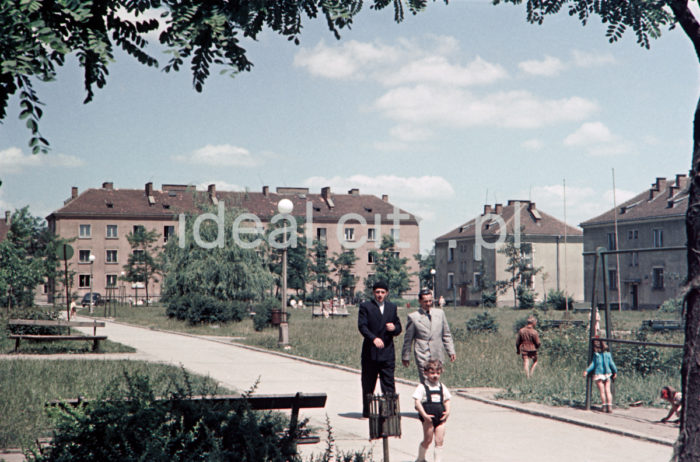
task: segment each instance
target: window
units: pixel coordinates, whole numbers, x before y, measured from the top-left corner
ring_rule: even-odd
[[[106,253],[106,263],[111,263],[113,264],[118,262],[118,257],[117,250],[107,250]]]
[[[133,234],[144,233],[146,232],[145,226],[141,225],[134,225],[133,228]]]
[[[134,264],[135,263],[140,263],[144,261],[145,260],[144,255],[144,250],[142,249],[136,249],[132,251],[133,257]]]
[[[89,260],[90,254],[90,250],[79,250],[79,262],[82,263],[88,263],[91,261]]]
[[[324,228],[318,227],[320,228],[317,228],[316,236],[317,240],[321,241],[322,242],[326,242],[327,238],[326,239],[327,233],[327,231],[325,227]]]
[[[90,275],[82,274],[80,275],[79,276],[79,287],[82,288],[89,288],[90,286]]]
[[[653,232],[653,246],[654,248],[658,248],[663,247],[663,230],[661,229],[654,229]]]
[[[393,258],[399,259],[400,257],[400,252],[396,251],[392,251],[391,254]]]
[[[79,227],[79,237],[82,238],[90,238],[91,236],[91,225],[87,224],[80,224]]]
[[[612,269],[608,269],[608,285],[609,289],[614,290],[618,289],[617,288],[617,270]]]
[[[106,287],[112,288],[117,287],[117,275],[115,274],[109,274],[107,275],[106,276]]]
[[[164,238],[164,242],[168,242],[169,238],[175,234],[175,227],[173,226],[164,226],[163,233]]]
[[[354,228],[345,228],[344,231],[345,240],[348,241],[354,241]]]
[[[400,229],[396,228],[392,228],[390,232],[391,234],[392,239],[395,241],[399,241],[400,239]]]
[[[455,248],[454,247],[450,247],[449,249],[448,247],[448,262],[450,262],[454,261],[454,253]]]
[[[638,239],[638,230],[634,229],[636,230],[629,230],[628,233],[628,239],[630,240],[634,239]]]
[[[453,289],[454,287],[454,273],[451,272],[447,274],[447,289]]]
[[[617,248],[615,234],[613,233],[609,233],[607,234],[608,242],[608,250],[616,250]]]
[[[664,287],[664,283],[663,268],[652,268],[652,289],[658,290],[662,290]]]
[[[370,241],[376,241],[376,228],[368,228],[367,240]]]
[[[368,263],[373,264],[376,262],[376,254],[373,252],[368,252],[368,260],[367,258]]]
[[[631,255],[630,266],[635,267],[639,266],[639,256],[638,252],[632,252]]]
[[[481,290],[482,288],[483,281],[482,278],[482,274],[479,272],[475,272],[473,275],[473,288]]]
[[[106,230],[106,238],[109,239],[114,239],[118,238],[118,229],[117,225],[107,225]]]

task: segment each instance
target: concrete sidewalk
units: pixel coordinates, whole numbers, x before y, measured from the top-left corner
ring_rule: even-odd
[[[508,462],[529,459],[541,461],[592,462],[617,462],[631,460],[638,462],[660,462],[669,460],[672,453],[671,445],[677,434],[677,426],[650,423],[666,415],[663,409],[630,408],[609,414],[493,399],[494,390],[484,389],[455,390],[447,432],[443,461],[460,461]],[[358,370],[318,362],[237,344],[230,340],[159,331],[108,321],[103,333],[111,340],[137,348],[139,359],[179,365],[195,373],[211,376],[222,385],[232,389],[246,390],[258,381],[257,393],[325,392],[329,396],[325,409],[302,410],[302,417],[308,417],[312,426],[324,429],[327,417],[333,429],[333,435],[340,450],[368,449],[372,451],[375,461],[382,460],[382,441],[369,441],[368,420],[361,417],[361,390]],[[422,432],[411,398],[416,384],[401,380],[397,384],[402,413],[402,437],[389,439],[392,462],[414,462]],[[322,444],[301,446],[303,453],[320,452],[326,447]]]

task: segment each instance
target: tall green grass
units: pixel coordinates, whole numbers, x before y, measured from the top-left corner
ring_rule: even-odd
[[[136,361],[70,360],[31,360],[8,359],[0,361],[0,448],[9,447],[26,447],[34,443],[36,438],[51,436],[51,425],[44,408],[46,402],[57,399],[73,399],[81,396],[94,399],[100,397],[109,386],[116,385],[125,388],[124,375],[138,373],[149,376],[157,394],[164,394],[173,388],[177,380],[181,379],[182,375],[177,367]],[[210,388],[215,387],[215,382],[209,378],[191,375],[190,378],[195,385],[203,384]]]
[[[540,330],[543,344],[539,354],[539,364],[534,376],[528,380],[522,370],[522,362],[515,350],[515,326],[531,312],[507,308],[487,308],[488,312],[495,317],[499,328],[496,333],[474,333],[467,330],[467,321],[484,312],[484,308],[447,307],[445,311],[455,339],[457,362],[446,364],[443,380],[449,387],[494,387],[504,390],[501,396],[526,401],[535,401],[555,405],[582,406],[585,399],[585,380],[581,374],[587,366],[588,334],[587,329],[564,329]],[[311,318],[310,310],[292,310],[289,322],[290,353],[301,356],[356,368],[360,368],[361,337],[357,330],[357,307],[349,307],[350,315],[346,318]],[[678,386],[680,382],[680,351],[666,348],[655,348],[654,366],[648,374],[642,374],[630,363],[639,353],[628,351],[634,347],[611,346],[612,353],[621,369],[616,384],[616,404],[621,405],[641,401],[648,405],[661,405],[657,391],[664,385]],[[117,319],[152,327],[198,334],[237,337],[244,343],[274,350],[278,349],[278,329],[270,327],[256,333],[250,320],[222,325],[192,325],[166,318],[163,306],[122,308]],[[675,314],[653,311],[612,311],[610,327],[621,335],[632,340],[643,319],[672,319]],[[417,374],[413,358],[409,368],[401,367],[399,355],[403,340],[403,334],[394,341],[397,351],[397,376],[416,380]],[[567,319],[588,321],[588,313],[538,312],[540,319]],[[678,332],[661,334],[648,333],[648,340],[666,343],[683,343],[683,333]],[[403,324],[409,311],[401,307],[399,314]],[[596,392],[592,395],[595,402],[599,399]],[[605,315],[601,326],[605,329]]]

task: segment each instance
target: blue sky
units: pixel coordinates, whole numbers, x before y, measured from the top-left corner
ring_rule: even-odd
[[[231,78],[214,71],[201,94],[194,92],[188,72],[170,74],[141,66],[119,53],[103,90],[98,90],[94,101],[85,106],[80,70],[70,61],[54,83],[36,85],[46,106],[40,129],[53,145],[49,155],[31,156],[27,143],[29,134],[17,117],[19,103],[13,98],[6,121],[0,127],[0,211],[28,205],[33,214],[43,216],[60,207],[74,185],[82,191],[112,180],[116,188],[142,188],[146,182],[204,185],[217,182],[218,188],[261,190],[262,186],[308,186],[313,193],[328,185],[338,194],[357,186],[362,193],[388,194],[391,202],[421,217],[421,249],[428,250],[434,238],[481,213],[484,204],[518,199],[535,201],[540,209],[559,218],[564,218],[563,186],[566,182],[566,220],[575,225],[612,207],[612,168],[615,172],[618,203],[648,187],[656,177],[687,173],[690,166],[692,117],[698,96],[697,58],[681,30],[667,31],[645,51],[629,33],[618,44],[609,44],[597,19],[585,28],[566,14],[548,18],[543,26],[527,25],[523,6],[493,6],[487,1],[454,1],[447,5],[431,2],[425,12],[395,25],[392,10],[363,12],[337,42],[322,21],[307,22],[299,47],[268,32],[246,45],[254,71]],[[152,48],[162,65],[168,58]]]

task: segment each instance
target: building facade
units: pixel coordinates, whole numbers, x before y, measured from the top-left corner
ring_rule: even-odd
[[[479,305],[483,293],[479,290],[485,283],[508,279],[512,276],[506,270],[508,264],[506,255],[498,252],[506,245],[505,237],[518,235],[519,242],[531,244],[532,252],[528,257],[533,267],[543,268],[530,283],[540,299],[551,289],[564,291],[577,300],[583,300],[582,254],[583,240],[581,231],[537,209],[535,202],[510,200],[507,204],[484,205],[484,213],[439,237],[435,241],[436,269],[436,295],[445,297],[448,302],[463,305]],[[513,296],[511,290],[497,295],[497,304],[502,305],[513,305]]]
[[[656,308],[668,299],[678,296],[687,274],[685,215],[688,197],[688,177],[679,173],[673,180],[658,177],[650,188],[640,193],[631,199],[599,216],[581,223],[583,229],[585,258],[584,281],[586,301],[590,302],[593,292],[594,254],[599,247],[609,250],[620,250],[620,254],[611,254],[606,257],[604,274],[609,305],[613,308],[634,309],[649,309]],[[600,261],[596,270],[596,300],[599,305],[604,301],[602,267]]]
[[[69,262],[70,270],[75,272],[74,291],[81,295],[92,290],[103,294],[116,292],[131,297],[144,296],[143,285],[128,286],[121,280],[131,249],[126,236],[138,227],[156,231],[159,236],[157,246],[161,248],[170,239],[177,239],[181,214],[202,213],[196,204],[222,205],[227,209],[236,208],[257,216],[265,228],[277,213],[277,203],[283,199],[290,199],[294,206],[292,215],[305,221],[305,236],[326,242],[329,257],[352,248],[358,258],[353,272],[357,278],[356,291],[364,290],[363,280],[374,271],[370,252],[378,249],[383,235],[392,235],[399,244],[399,256],[408,258],[410,273],[417,273],[418,266],[412,255],[419,253],[419,233],[418,222],[414,216],[392,205],[387,196],[361,195],[359,189],[352,189],[346,194],[333,194],[330,187],[323,188],[320,194],[311,194],[307,188],[278,188],[274,193],[266,186],[259,192],[241,192],[217,191],[213,184],[204,192],[185,185],[163,185],[161,190],[154,189],[152,183],[147,183],[143,189],[115,189],[112,182],[105,182],[100,189],[89,189],[81,193],[74,186],[64,206],[47,216],[50,229],[61,237],[75,240],[72,244],[75,251]],[[157,297],[160,293],[160,282],[151,282],[148,294]],[[416,294],[418,290],[418,277],[412,274],[410,293]],[[225,230],[225,239],[232,239],[232,230]]]

